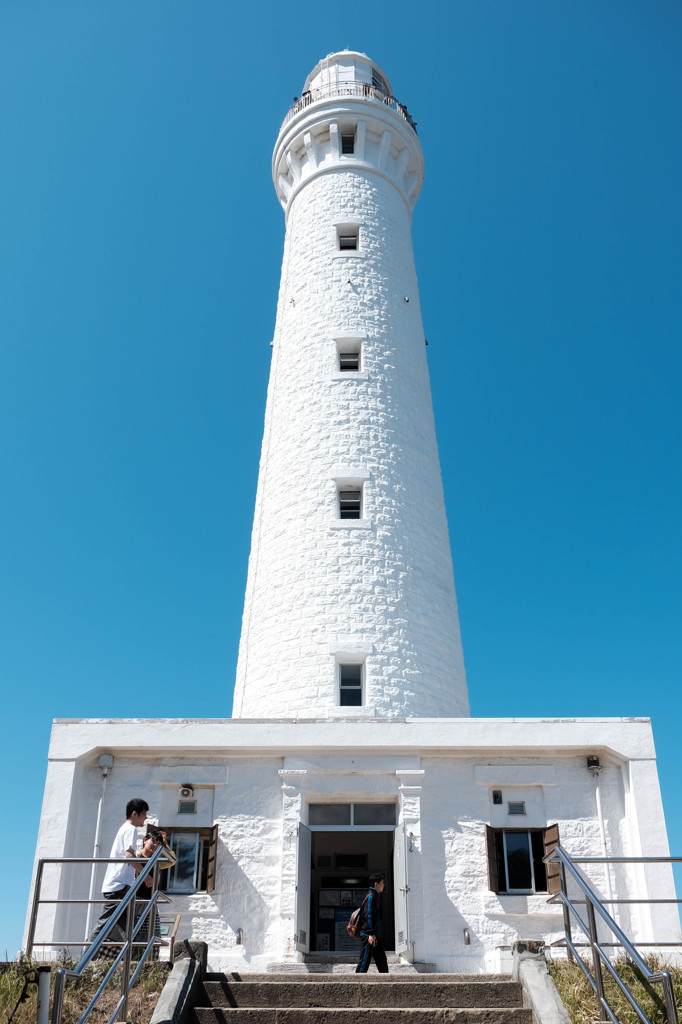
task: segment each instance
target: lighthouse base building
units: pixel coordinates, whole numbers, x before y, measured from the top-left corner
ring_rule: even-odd
[[[411,216],[423,181],[423,158],[413,117],[395,97],[385,74],[364,54],[346,51],[328,56],[314,68],[281,127],[273,156],[273,181],[287,224],[232,719],[55,721],[36,859],[106,857],[130,797],[146,798],[151,820],[167,832],[178,862],[162,874],[162,885],[180,917],[179,936],[207,942],[211,969],[244,972],[299,966],[316,953],[346,961],[358,952],[345,927],[373,872],[385,872],[384,944],[406,963],[429,964],[446,973],[507,971],[514,939],[560,940],[563,912],[549,901],[555,880],[543,857],[559,842],[573,857],[665,857],[669,854],[650,725],[647,719],[471,719],[411,237]],[[674,941],[680,933],[676,906],[658,901],[675,898],[670,865],[602,863],[584,867],[596,890],[611,906],[620,925],[638,943]],[[41,892],[41,903],[35,934],[34,952],[55,955],[63,943],[82,943],[90,932],[104,865],[52,864],[45,867]]]
[[[385,944],[408,962],[434,964],[440,972],[505,972],[511,968],[510,944],[518,938],[556,941],[564,935],[561,908],[550,904],[544,847],[558,840],[574,856],[668,856],[668,850],[650,724],[646,719],[410,719],[383,721],[349,718],[341,720],[167,720],[55,721],[38,848],[38,857],[91,856],[99,819],[101,855],[107,854],[127,800],[134,794],[147,798],[152,819],[167,831],[180,858],[165,886],[172,900],[171,915],[181,914],[179,937],[207,941],[211,969],[245,972],[305,963],[307,953],[330,953],[344,962],[355,957],[356,945],[344,928],[373,871],[386,871]],[[675,898],[670,865],[584,865],[588,877],[604,899]],[[641,942],[674,941],[680,932],[676,906],[636,903],[619,906],[614,915],[627,934]],[[88,931],[84,904],[42,906],[35,938],[79,941]],[[44,896],[88,899],[89,868],[46,868]],[[587,758],[599,760],[599,771],[587,768]]]

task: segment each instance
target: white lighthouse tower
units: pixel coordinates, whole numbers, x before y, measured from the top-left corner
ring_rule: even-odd
[[[423,158],[414,123],[404,106],[395,100],[385,74],[362,53],[345,51],[325,57],[312,72],[280,129],[273,157],[273,179],[286,216],[286,236],[233,713],[241,718],[330,716],[338,713],[390,717],[464,717],[469,712],[453,576],[410,231],[411,213],[423,180]]]

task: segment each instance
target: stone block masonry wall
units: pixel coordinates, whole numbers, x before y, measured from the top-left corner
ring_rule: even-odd
[[[338,657],[353,651],[366,659],[365,709],[382,716],[460,716],[469,714],[456,601],[407,208],[399,191],[386,179],[369,171],[336,169],[312,179],[293,198],[289,213],[235,694],[234,717],[289,717],[328,714],[338,705],[336,674]],[[363,522],[338,521],[337,479],[363,480]],[[338,373],[337,339],[354,338],[361,340],[361,373]],[[359,251],[345,254],[337,249],[337,224],[359,225]]]

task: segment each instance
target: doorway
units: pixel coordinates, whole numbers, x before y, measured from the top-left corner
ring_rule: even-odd
[[[370,873],[381,872],[386,876],[386,896],[382,902],[382,927],[385,946],[388,951],[393,951],[395,946],[394,881],[393,869],[394,833],[394,829],[379,831],[313,831],[311,838],[310,901],[310,952],[357,955],[361,947],[360,940],[351,938],[345,930],[352,912],[363,902],[368,890]]]

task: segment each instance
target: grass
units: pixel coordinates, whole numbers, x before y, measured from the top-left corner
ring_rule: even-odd
[[[22,993],[26,990],[27,998],[18,1005],[11,1024],[36,1024],[37,986],[31,983],[26,989],[25,983],[39,962],[5,964],[0,974],[0,1023],[7,1024]],[[138,981],[129,995],[126,1020],[132,1024],[148,1024],[170,969],[170,964],[156,961],[146,964]],[[95,970],[88,968],[80,979],[67,979],[64,998],[62,1020],[64,1024],[76,1024],[101,981],[102,975]],[[118,974],[109,984],[89,1018],[95,1024],[106,1024],[120,996],[120,986],[117,982]],[[52,962],[50,1013],[56,971],[59,966],[71,966],[67,961],[58,963]]]
[[[579,965],[566,960],[548,962],[549,971],[573,1024],[593,1024],[600,1016],[596,998],[588,981]],[[662,984],[649,985],[637,968],[623,958],[613,963],[618,974],[628,986],[652,1024],[668,1024]],[[621,1024],[641,1024],[639,1017],[606,969],[604,973],[605,996]],[[667,970],[671,973],[678,1015],[682,1018],[682,968],[671,967],[656,957],[645,957],[647,964],[654,972]],[[590,969],[591,961],[586,961]]]

